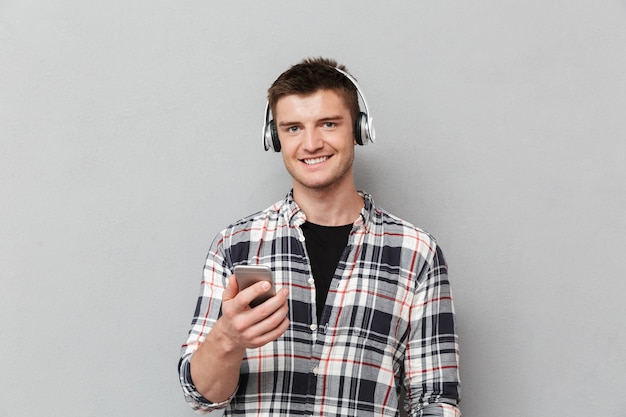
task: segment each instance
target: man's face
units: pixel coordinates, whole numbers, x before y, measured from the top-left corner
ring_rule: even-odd
[[[281,151],[285,165],[293,180],[294,192],[311,191],[331,191],[354,186],[352,170],[355,140],[353,133],[353,122],[348,108],[339,94],[331,90],[320,90],[310,95],[289,95],[281,98],[276,102],[274,118],[281,145]]]

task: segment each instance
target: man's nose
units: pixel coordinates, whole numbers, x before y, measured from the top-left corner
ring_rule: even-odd
[[[321,132],[314,128],[310,129],[305,130],[304,147],[309,152],[317,150],[323,146],[323,140]]]

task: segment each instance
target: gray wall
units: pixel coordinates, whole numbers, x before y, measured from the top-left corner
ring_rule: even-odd
[[[329,55],[345,63],[360,80],[377,127],[378,143],[357,151],[357,182],[382,206],[434,233],[444,248],[451,268],[462,346],[463,410],[465,416],[624,416],[626,381],[624,320],[626,171],[626,1],[370,1],[264,2],[116,0],[78,1],[0,0],[0,268],[3,286],[0,295],[0,416],[192,416],[179,390],[175,364],[193,311],[206,250],[214,234],[231,221],[282,198],[291,184],[279,156],[261,151],[260,136],[266,88],[281,71],[306,56]]]

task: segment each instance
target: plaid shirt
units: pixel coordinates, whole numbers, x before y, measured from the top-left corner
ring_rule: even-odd
[[[370,195],[362,193],[365,205],[350,234],[348,244],[340,260],[329,291],[321,322],[316,319],[315,288],[301,225],[305,222],[305,215],[294,201],[290,192],[284,200],[263,211],[243,219],[224,230],[214,240],[207,258],[200,294],[188,338],[181,350],[179,373],[185,398],[197,412],[207,412],[225,407],[225,415],[274,416],[310,415],[315,416],[399,416],[399,398],[402,388],[406,389],[405,408],[411,416],[459,416],[458,340],[455,332],[454,311],[446,265],[442,252],[432,237],[419,229],[375,207]],[[239,387],[230,399],[222,403],[210,403],[197,392],[190,375],[190,358],[218,319],[225,282],[237,264],[265,264],[271,266],[277,288],[289,288],[289,329],[277,340],[257,349],[248,349],[242,363]]]

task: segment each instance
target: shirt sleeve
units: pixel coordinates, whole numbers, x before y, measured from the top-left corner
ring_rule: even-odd
[[[450,284],[448,280],[447,266],[441,249],[435,244],[432,254],[418,279],[418,284],[411,312],[410,339],[405,357],[405,384],[407,391],[405,407],[411,417],[437,416],[442,417],[457,417],[461,415],[458,405],[460,400],[459,355],[458,339],[455,326],[455,316]]]
[[[226,407],[233,397],[223,402],[214,403],[206,399],[198,392],[191,378],[190,365],[191,358],[200,345],[206,338],[221,314],[221,302],[227,278],[232,274],[222,253],[223,233],[214,240],[205,263],[201,285],[200,294],[198,298],[189,333],[187,339],[181,348],[181,354],[178,366],[179,378],[185,399],[192,408],[199,413],[206,413]]]

